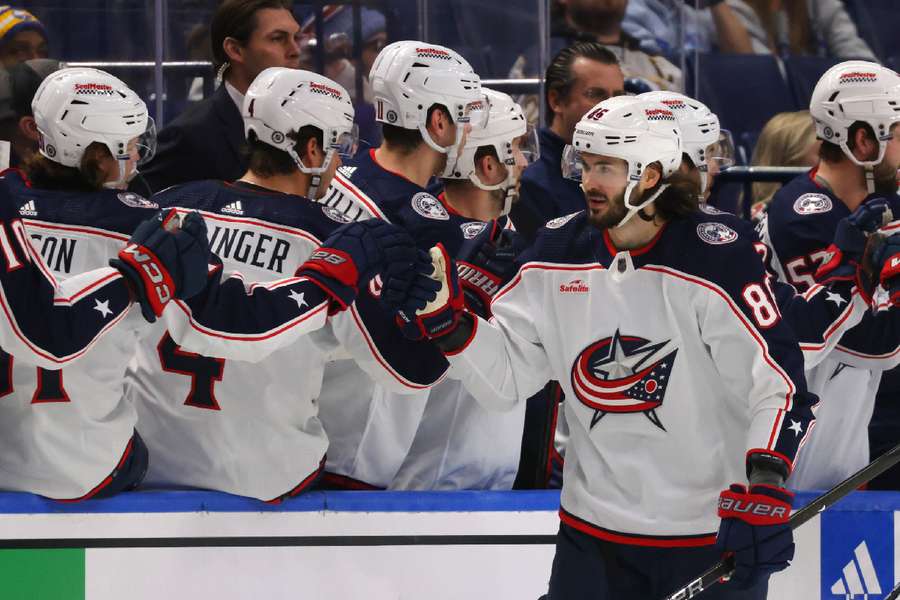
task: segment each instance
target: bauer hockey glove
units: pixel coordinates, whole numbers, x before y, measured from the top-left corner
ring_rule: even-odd
[[[417,340],[425,337],[436,339],[449,335],[456,329],[461,314],[465,307],[464,299],[459,283],[456,264],[449,256],[443,245],[439,243],[429,251],[433,266],[433,272],[429,278],[419,277],[413,284],[409,293],[417,297],[430,297],[433,285],[423,280],[430,279],[439,285],[433,298],[421,309],[412,312],[402,306],[397,312],[397,319],[403,333],[409,339]]]
[[[718,514],[721,519],[716,546],[724,555],[734,555],[735,567],[731,580],[737,588],[748,589],[766,579],[773,573],[787,568],[794,555],[794,544],[792,531],[788,523],[793,502],[793,493],[780,486],[761,484],[752,485],[749,490],[742,484],[733,484],[719,495]]]
[[[167,304],[173,297],[188,298],[201,291],[206,281],[209,252],[205,221],[198,213],[192,212],[184,218],[179,227],[177,212],[173,209],[160,211],[157,216],[142,223],[136,228],[127,245],[120,250],[117,257],[110,260],[110,264],[122,273],[140,304],[143,317],[152,324],[159,317]]]
[[[344,225],[334,231],[297,271],[295,275],[307,277],[321,287],[332,299],[330,314],[344,310],[356,299],[359,288],[365,285],[388,265],[395,263],[400,267],[411,271],[415,269],[426,270],[428,264],[419,257],[413,238],[404,230],[380,219],[372,219]]]
[[[819,282],[825,284],[837,281],[852,281],[857,280],[861,263],[865,254],[869,236],[892,219],[887,199],[875,197],[865,201],[850,215],[838,223],[833,243],[827,248],[828,258],[817,270],[814,277]],[[860,290],[871,295],[871,291],[862,281]]]
[[[505,281],[509,280],[515,273],[516,259],[526,246],[525,238],[514,230],[501,228],[495,220],[492,228],[463,245],[457,257],[458,273],[460,283],[468,310],[486,319],[491,317],[490,304],[494,295]]]

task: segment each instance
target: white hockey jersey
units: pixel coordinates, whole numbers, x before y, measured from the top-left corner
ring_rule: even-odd
[[[128,394],[139,405],[140,429],[153,457],[147,479],[148,484],[189,486],[220,490],[270,501],[301,492],[319,473],[329,442],[317,415],[325,365],[333,358],[351,356],[368,371],[404,386],[401,366],[394,372],[391,349],[377,350],[384,339],[401,339],[388,315],[381,314],[382,326],[371,326],[377,306],[358,306],[327,319],[327,300],[318,285],[292,275],[329,233],[345,221],[337,212],[299,197],[269,191],[249,184],[208,181],[171,188],[154,197],[162,205],[200,211],[207,221],[211,248],[224,264],[223,272],[212,275],[208,289],[198,297],[168,308],[151,341],[139,349],[138,358],[129,371]]]
[[[492,321],[477,320],[472,340],[451,358],[451,376],[460,378],[478,400],[502,409],[523,401],[551,379],[559,381],[566,395],[565,410],[571,437],[567,450],[561,504],[561,520],[589,534],[620,543],[654,546],[700,546],[714,543],[718,522],[715,499],[732,482],[745,481],[747,453],[760,452],[778,455],[791,464],[813,421],[814,396],[806,392],[801,351],[788,325],[781,318],[754,247],[755,234],[736,217],[700,213],[668,223],[646,248],[617,252],[607,234],[592,228],[582,212],[549,222],[525,256],[517,276],[494,297]]]
[[[57,499],[75,500],[90,497],[101,490],[129,450],[137,419],[133,405],[123,399],[123,376],[138,335],[147,324],[138,309],[123,311],[130,303],[102,293],[78,319],[120,324],[96,341],[89,353],[76,363],[57,370],[36,367],[6,353],[0,354],[1,389],[7,390],[0,405],[0,489],[26,491]],[[137,195],[121,192],[71,193],[30,188],[18,174],[10,172],[4,178],[4,185],[14,187],[30,242],[58,281],[78,280],[80,273],[107,267],[109,261],[127,241],[132,230],[142,221],[156,215],[156,206]]]

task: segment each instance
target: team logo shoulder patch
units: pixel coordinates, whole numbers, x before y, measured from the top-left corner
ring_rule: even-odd
[[[794,211],[801,215],[809,215],[823,213],[830,211],[833,206],[831,199],[826,195],[819,193],[806,193],[797,198],[794,204]]]
[[[721,245],[733,242],[738,239],[738,233],[734,230],[726,225],[715,222],[700,223],[697,227],[697,233],[701,240],[712,245]]]
[[[352,222],[352,219],[345,214],[339,210],[330,206],[322,205],[321,209],[324,214],[330,219],[336,222],[344,224]]]
[[[560,228],[572,219],[582,211],[578,211],[567,215],[553,219],[545,224],[546,229],[556,229]]]
[[[726,214],[720,210],[705,203],[701,203],[698,209],[707,214],[711,215],[715,215]]]
[[[129,192],[121,192],[117,194],[118,200],[127,206],[137,208],[146,208],[157,209],[160,207],[157,203],[147,199],[135,193]]]
[[[465,239],[473,239],[486,229],[487,223],[479,221],[470,221],[460,225],[463,235]]]
[[[437,198],[426,192],[419,192],[412,197],[411,204],[414,211],[426,218],[437,220],[449,220],[449,214]]]

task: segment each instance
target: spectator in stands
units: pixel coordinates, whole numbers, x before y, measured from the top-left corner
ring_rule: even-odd
[[[222,83],[212,96],[192,106],[159,133],[157,154],[143,172],[152,190],[158,191],[172,185],[194,180],[209,179],[233,180],[243,175],[248,166],[243,151],[245,136],[240,111],[244,93],[257,74],[266,68],[276,66],[294,68],[299,67],[298,25],[291,12],[291,0],[225,0],[215,12],[210,27],[214,65]]]
[[[351,98],[356,101],[356,67],[351,60],[353,55],[353,12],[349,6],[341,6],[327,5],[323,11],[326,65],[324,75],[341,84],[351,94]],[[361,37],[363,45],[361,52],[364,92],[365,101],[371,103],[372,93],[368,81],[368,74],[376,56],[385,45],[387,40],[385,16],[379,11],[363,7],[361,11]],[[313,68],[315,64],[313,57],[316,45],[315,21],[312,16],[304,20],[301,30],[304,37],[304,62]]]
[[[754,52],[758,54],[772,53],[782,55],[815,55],[846,59],[860,59],[878,62],[868,44],[858,35],[857,29],[840,0],[727,0],[737,16],[741,19],[750,35]]]
[[[638,40],[644,49],[670,55],[678,50],[708,52],[714,49],[724,53],[747,54],[753,53],[751,39],[743,22],[736,14],[729,3],[722,0],[699,0],[700,10],[696,10],[694,0],[629,0],[622,26],[624,31]],[[679,45],[682,40],[679,32],[683,18],[684,27],[683,46]]]
[[[14,8],[8,5],[2,5],[0,9],[0,65],[7,67],[32,59],[48,58],[48,40],[47,33],[43,25],[33,14],[26,10]]]
[[[558,0],[560,18],[552,34],[554,38],[561,39],[565,46],[579,40],[591,40],[600,43],[615,54],[626,77],[639,77],[650,83],[652,88],[679,91],[683,88],[681,71],[664,57],[648,53],[641,45],[639,41],[623,30],[622,24],[629,0]]]
[[[578,42],[558,52],[548,67],[545,76],[545,107],[549,125],[539,131],[540,159],[525,170],[521,180],[519,201],[514,205],[510,216],[519,231],[529,237],[548,220],[584,209],[584,194],[577,183],[562,176],[561,163],[564,147],[571,142],[575,126],[584,114],[599,102],[613,96],[624,94],[624,76],[615,55],[606,47],[596,42]]]
[[[808,110],[780,113],[771,118],[764,127],[755,146],[751,162],[751,166],[815,166],[818,161],[818,152],[822,142],[816,138],[814,124]],[[753,193],[751,209],[751,218],[755,218],[771,200],[776,191],[782,186],[778,183],[754,183],[752,187]]]
[[[11,142],[9,166],[16,167],[37,152],[39,136],[31,105],[35,93],[46,76],[60,68],[59,62],[51,59],[32,59],[11,66],[4,70],[0,70],[0,140]]]

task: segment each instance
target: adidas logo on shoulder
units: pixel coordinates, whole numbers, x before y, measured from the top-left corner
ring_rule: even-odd
[[[345,165],[337,169],[340,174],[345,177],[350,178],[353,174],[357,167],[353,166]]]
[[[221,208],[219,212],[237,215],[243,215],[244,213],[242,207],[241,201],[236,201],[226,205]]]
[[[38,213],[37,212],[34,200],[29,200],[19,208],[19,214],[23,216],[27,216],[36,217]]]

